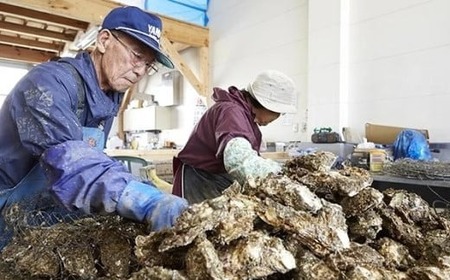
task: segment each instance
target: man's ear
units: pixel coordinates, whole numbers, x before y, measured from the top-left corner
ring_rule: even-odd
[[[102,30],[101,30],[97,36],[97,39],[96,48],[99,52],[103,54],[106,50],[112,39],[112,36],[109,30],[104,29]]]

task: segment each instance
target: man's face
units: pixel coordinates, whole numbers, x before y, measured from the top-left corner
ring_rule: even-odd
[[[105,43],[105,48],[101,64],[101,78],[102,88],[122,92],[138,82],[151,70],[155,61],[155,51],[154,51],[133,37],[119,31],[115,31],[103,30],[103,36],[106,36]]]

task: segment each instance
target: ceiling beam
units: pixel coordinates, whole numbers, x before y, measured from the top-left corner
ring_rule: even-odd
[[[116,7],[123,6],[122,4],[109,0],[79,0],[75,1],[71,0],[0,0],[0,3],[6,3],[11,5],[57,15],[95,24],[101,24],[104,17],[110,10]],[[197,25],[174,19],[159,14],[163,22],[163,35],[167,37],[170,41],[189,45],[194,47],[209,46],[209,32],[207,28]]]
[[[74,29],[79,30],[86,30],[89,24],[90,23],[74,19],[62,17],[55,14],[46,13],[33,10],[21,7],[15,5],[11,5],[4,3],[0,3],[0,9],[1,13],[8,14],[12,16],[19,15],[33,21],[51,22],[62,27]]]
[[[31,50],[27,48],[9,46],[0,44],[0,52],[3,59],[31,63],[39,63],[47,61],[51,58],[56,56],[56,54],[48,52]]]
[[[16,37],[3,35],[0,34],[0,43],[1,43],[9,45],[17,45],[22,47],[29,48],[38,49],[46,51],[59,52],[63,50],[64,46],[64,44],[60,43],[49,43],[36,40],[33,40]]]
[[[68,42],[72,42],[75,38],[76,33],[72,35],[63,33],[46,30],[39,28],[32,27],[24,25],[17,24],[1,21],[0,24],[0,30],[2,30],[17,34],[29,35],[30,36],[39,37],[51,40],[63,41]]]

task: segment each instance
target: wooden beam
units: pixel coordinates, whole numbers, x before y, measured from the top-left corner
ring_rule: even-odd
[[[180,52],[185,50],[191,47],[191,46],[184,44],[173,42],[173,44],[177,51]]]
[[[59,15],[65,17],[83,21],[90,23],[99,24],[108,11],[116,7],[122,5],[116,2],[104,0],[79,0],[75,1],[71,0],[1,0],[0,2],[29,9],[47,13]]]
[[[195,47],[209,47],[209,29],[197,25],[189,24],[189,23],[165,17],[158,15],[161,17],[163,24],[163,36],[169,39],[170,41],[188,45]]]
[[[102,20],[110,10],[116,7],[123,6],[122,4],[109,0],[27,0],[0,0],[0,3],[4,3],[25,8],[62,16],[95,24],[101,24]],[[209,32],[207,28],[161,15],[160,14],[163,24],[163,35],[173,42],[177,42],[197,47],[209,45]]]
[[[129,88],[124,94],[121,105],[120,105],[117,117],[118,119],[118,136],[121,140],[125,140],[125,133],[123,129],[124,125],[124,119],[123,114],[124,116],[124,111],[126,110],[128,105],[132,99],[132,97],[138,90],[138,86],[139,85],[135,84]]]
[[[205,87],[204,83],[203,85],[188,66],[183,58],[177,51],[175,46],[166,38],[162,36],[161,41],[161,45],[172,61],[177,69],[181,72],[184,77],[188,80],[197,92],[201,95],[206,95]]]
[[[211,93],[209,92],[210,86],[210,75],[209,71],[210,67],[209,62],[209,48],[207,47],[201,47],[199,48],[200,76],[200,80],[203,81],[202,96],[207,96]]]
[[[17,5],[11,5],[4,3],[0,3],[0,12],[14,16],[15,15],[19,15],[26,18],[31,20],[35,20],[45,22],[51,22],[55,24],[66,28],[70,28],[78,30],[86,30],[89,24],[90,23],[82,21],[63,17],[57,15],[38,11],[16,6]]]
[[[41,51],[37,51],[25,48],[19,47],[8,46],[0,44],[0,49],[1,57],[7,60],[10,60],[31,63],[39,63],[47,61],[57,55],[54,53],[47,52]]]
[[[71,42],[75,39],[75,33],[74,35],[56,32],[33,27],[5,22],[1,21],[0,24],[0,30],[8,31],[8,32],[27,35],[32,36],[39,37],[47,39],[60,41]]]
[[[34,40],[26,39],[18,37],[9,36],[3,35],[0,34],[0,43],[6,44],[9,45],[17,45],[21,47],[38,49],[46,51],[59,52],[63,51],[64,45],[65,44],[57,43],[50,43]]]

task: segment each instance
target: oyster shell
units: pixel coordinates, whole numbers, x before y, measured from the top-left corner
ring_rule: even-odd
[[[357,240],[363,243],[369,240],[375,240],[379,232],[383,229],[382,224],[383,226],[383,220],[377,211],[371,209],[348,218],[347,221],[349,235],[352,240]]]
[[[173,235],[164,239],[158,250],[162,252],[174,248],[184,246],[191,244],[196,237],[208,231],[216,231],[216,238],[220,243],[225,244],[233,240],[246,235],[253,230],[253,222],[256,217],[255,208],[259,200],[255,197],[250,197],[240,194],[233,196],[225,195],[190,206],[177,220],[177,222],[173,229]]]
[[[404,270],[409,267],[414,266],[416,260],[410,255],[407,247],[400,243],[386,237],[384,237],[374,242],[378,252],[385,258],[385,265],[389,268]]]
[[[292,207],[295,210],[307,211],[310,212],[315,213],[322,208],[322,204],[321,199],[312,192],[306,186],[292,180],[285,176],[273,175],[273,174],[263,179],[259,178],[253,179],[249,179],[242,189],[243,194],[250,196],[257,196],[263,199],[268,197],[286,206]]]
[[[344,215],[340,206],[329,203],[325,203],[323,207],[316,216],[304,211],[297,211],[285,206],[266,197],[263,204],[258,206],[257,214],[263,221],[279,229],[295,235],[303,245],[307,247],[317,255],[323,256],[335,251],[339,251],[349,246],[349,238],[347,234],[347,227]]]
[[[394,271],[390,270],[380,267],[376,267],[369,265],[357,265],[345,274],[345,279],[354,280],[411,280],[407,273],[400,271]]]
[[[226,280],[231,279],[225,273],[222,261],[220,260],[217,252],[213,244],[203,235],[196,237],[195,246],[192,246],[188,251],[185,258],[186,260],[186,273],[189,279],[207,279]]]
[[[425,229],[425,230],[442,229],[444,228],[440,218],[431,210],[428,203],[418,195],[414,193],[408,192],[405,190],[397,190],[389,189],[384,191],[386,203],[401,217],[403,221],[409,224],[414,225],[416,224]]]
[[[363,245],[353,242],[352,242],[350,247],[337,253],[333,253],[327,256],[325,260],[329,266],[335,268],[340,271],[348,271],[358,265],[363,266],[383,267],[384,257],[371,247],[367,245]]]
[[[343,170],[324,172],[323,171],[311,172],[304,176],[297,179],[300,183],[307,185],[312,191],[325,198],[333,198],[338,201],[337,197],[341,196],[345,197],[348,196],[352,197],[364,189],[372,184],[372,179],[368,171],[360,168],[352,167],[345,167]]]
[[[371,187],[369,187],[360,191],[359,193],[352,197],[347,197],[343,198],[340,204],[342,206],[344,213],[348,216],[354,216],[359,215],[364,212],[372,208],[377,207],[383,202],[383,193]]]
[[[256,279],[268,276],[277,273],[285,273],[297,267],[294,256],[285,248],[281,239],[266,234],[258,231],[255,231],[245,238],[240,239],[220,253],[220,258],[224,265],[224,270],[230,275],[230,279],[236,280],[243,279]]]
[[[146,280],[150,279],[155,280],[189,280],[185,275],[180,272],[176,270],[167,269],[163,267],[159,266],[154,266],[152,267],[145,267],[140,270],[137,272],[132,273],[131,277],[127,279],[130,280]]]
[[[293,279],[298,280],[308,279],[309,280],[321,280],[325,279],[329,280],[340,279],[341,272],[330,267],[324,260],[317,257],[309,251],[305,251],[303,255],[297,260],[297,264],[298,268],[294,271],[293,275]]]
[[[319,171],[328,172],[334,164],[337,158],[337,156],[333,153],[325,151],[320,151],[313,153],[293,158],[285,163],[284,169],[284,173],[290,177],[289,174],[296,173],[295,169],[299,168],[303,168],[311,172]],[[293,168],[294,172],[290,172]]]

